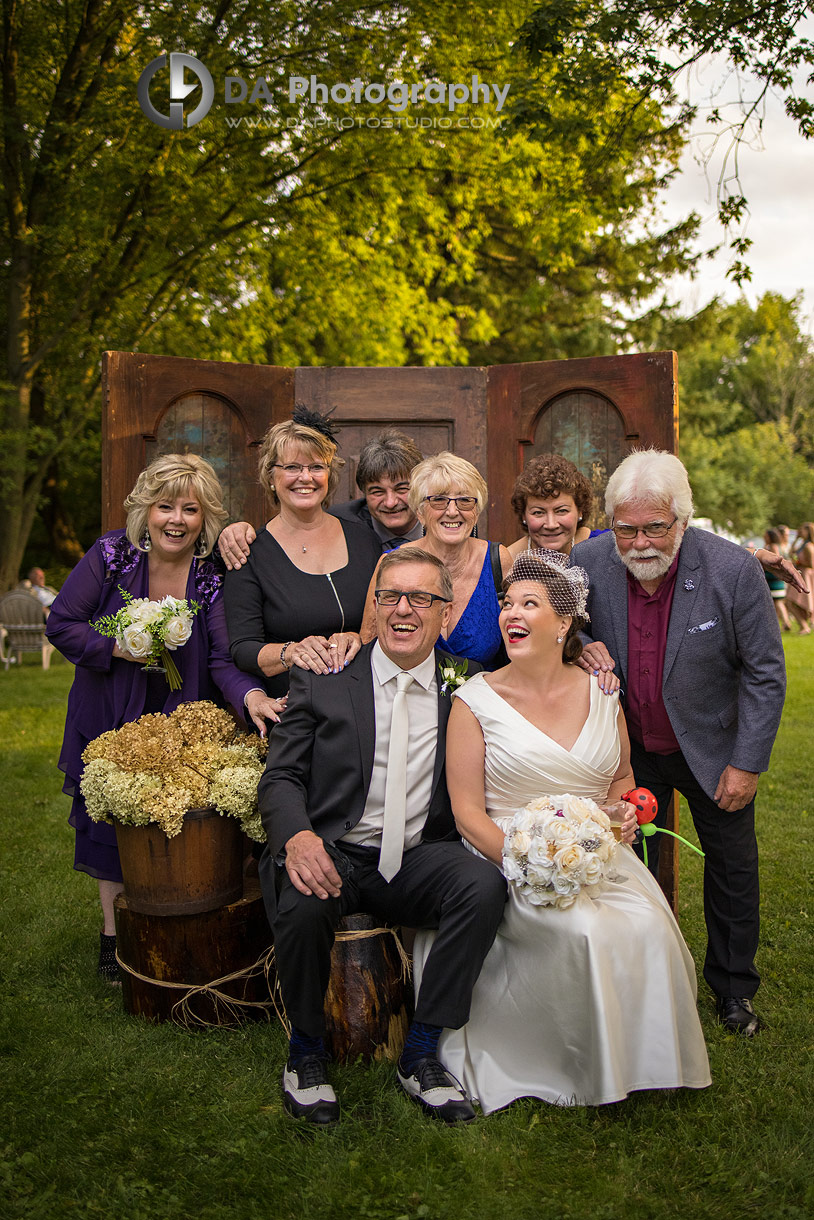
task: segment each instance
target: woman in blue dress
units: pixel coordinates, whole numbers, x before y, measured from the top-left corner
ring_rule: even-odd
[[[487,499],[487,486],[481,475],[471,463],[449,452],[442,452],[419,463],[412,471],[409,504],[424,526],[426,536],[411,545],[429,552],[444,562],[453,579],[453,600],[448,637],[439,639],[439,647],[456,656],[471,658],[492,669],[503,644],[498,624],[500,587],[512,561],[507,548],[475,537],[475,526]],[[363,640],[369,640],[375,633],[375,614],[373,598],[377,577],[375,573],[370,587],[362,632]]]

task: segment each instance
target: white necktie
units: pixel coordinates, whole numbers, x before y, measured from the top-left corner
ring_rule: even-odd
[[[406,819],[406,791],[408,736],[409,728],[407,701],[407,691],[414,679],[409,673],[402,672],[397,675],[397,688],[392,707],[385,793],[382,837],[378,870],[388,883],[399,870],[403,853]]]

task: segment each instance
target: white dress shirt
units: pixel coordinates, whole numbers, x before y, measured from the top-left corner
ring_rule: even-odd
[[[429,808],[438,739],[438,700],[434,649],[427,659],[409,671],[414,680],[407,692],[409,728],[409,745],[407,762],[405,850],[420,843]],[[373,681],[376,733],[372,777],[362,818],[342,839],[346,841],[377,848],[381,845],[391,714],[397,686],[396,677],[402,671],[384,652],[377,641],[371,652],[371,668]]]

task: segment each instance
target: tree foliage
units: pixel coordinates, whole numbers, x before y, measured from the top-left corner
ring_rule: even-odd
[[[725,306],[715,301],[693,319],[651,319],[650,341],[679,350],[680,453],[689,470],[698,514],[742,532],[756,532],[780,521],[793,525],[810,518],[814,494],[814,343],[801,324],[801,298],[790,299],[767,292],[752,309],[744,299]]]

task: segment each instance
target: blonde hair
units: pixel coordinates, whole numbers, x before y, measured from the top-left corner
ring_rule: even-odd
[[[452,488],[476,497],[478,514],[483,510],[488,494],[486,482],[475,467],[469,462],[447,450],[421,461],[412,471],[409,503],[411,510],[423,520],[423,501],[427,495],[448,494]]]
[[[142,540],[146,532],[149,511],[153,505],[161,501],[173,501],[188,494],[198,501],[202,509],[203,524],[200,538],[196,546],[196,555],[202,556],[210,553],[228,516],[222,502],[222,489],[214,469],[206,460],[195,454],[169,454],[155,459],[139,476],[134,487],[123,503],[127,513],[126,534],[129,541],[140,551],[145,551]]]
[[[290,420],[270,427],[264,438],[259,452],[258,467],[259,482],[275,506],[279,501],[274,489],[272,470],[280,461],[282,450],[288,446],[299,445],[312,451],[316,459],[326,464],[329,469],[327,493],[323,504],[329,504],[339,482],[340,474],[345,462],[337,453],[337,445],[322,433],[308,426]]]

